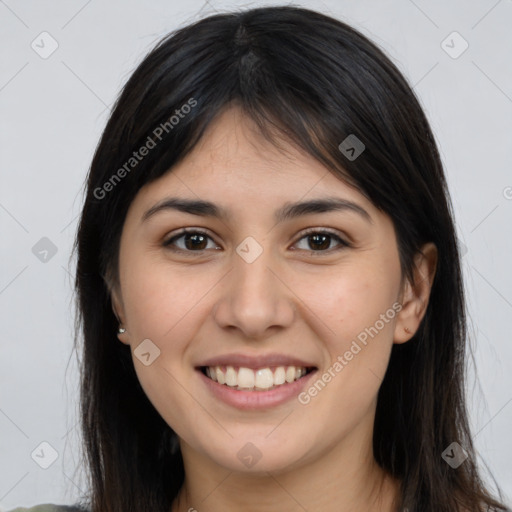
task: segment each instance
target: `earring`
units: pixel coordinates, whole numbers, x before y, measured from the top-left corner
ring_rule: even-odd
[[[118,332],[120,334],[122,334],[126,332],[126,329],[122,327],[119,327]]]
[[[411,332],[408,327],[404,327],[405,332],[409,334],[411,333]]]

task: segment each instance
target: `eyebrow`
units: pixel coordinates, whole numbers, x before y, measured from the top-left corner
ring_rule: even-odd
[[[288,203],[275,212],[274,218],[277,223],[310,214],[315,214],[336,211],[351,211],[357,213],[369,223],[373,223],[370,214],[362,207],[356,203],[348,200],[336,197],[325,197],[302,202]],[[224,220],[229,220],[229,211],[220,206],[208,201],[174,197],[169,197],[157,203],[142,215],[142,223],[159,212],[170,210],[174,210],[186,213],[206,217],[212,217]]]

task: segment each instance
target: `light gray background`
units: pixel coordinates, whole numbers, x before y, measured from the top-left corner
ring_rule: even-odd
[[[271,4],[189,0],[185,2],[157,1],[30,1],[0,0],[0,141],[0,253],[0,510],[46,502],[72,503],[85,486],[79,467],[79,431],[77,427],[77,365],[72,350],[73,310],[71,246],[82,201],[81,188],[96,144],[119,89],[154,42],[167,32],[210,13],[228,8]],[[468,293],[475,361],[479,379],[476,384],[474,367],[470,367],[470,409],[476,447],[510,500],[512,493],[512,442],[509,435],[512,422],[512,395],[510,319],[512,315],[512,276],[510,265],[512,250],[512,34],[512,0],[434,1],[419,0],[307,1],[301,4],[336,17],[356,27],[385,50],[414,87],[424,107],[438,141],[455,206],[459,236],[467,248],[463,261]],[[43,237],[49,238],[59,251],[43,263],[31,249]],[[58,42],[58,49],[45,60],[30,47],[34,40],[39,52],[50,49],[50,38],[39,35],[46,30]],[[50,462],[48,448],[39,448],[41,441],[52,445],[59,457],[47,470],[40,467],[33,459]],[[451,57],[462,48],[462,40],[453,37],[442,43],[455,30],[470,46],[457,58]]]

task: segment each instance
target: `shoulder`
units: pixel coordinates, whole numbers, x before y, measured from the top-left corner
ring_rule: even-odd
[[[39,505],[27,508],[23,507],[19,507],[6,512],[88,512],[87,510],[78,506],[61,505],[51,504],[39,504]]]

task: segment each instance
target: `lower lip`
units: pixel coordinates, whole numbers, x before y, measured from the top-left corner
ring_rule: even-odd
[[[269,391],[242,391],[214,381],[205,375],[198,369],[197,371],[205,384],[214,396],[231,406],[245,410],[263,409],[280,405],[293,398],[296,398],[305,387],[313,375],[316,374],[317,369],[295,381],[281,385]]]

